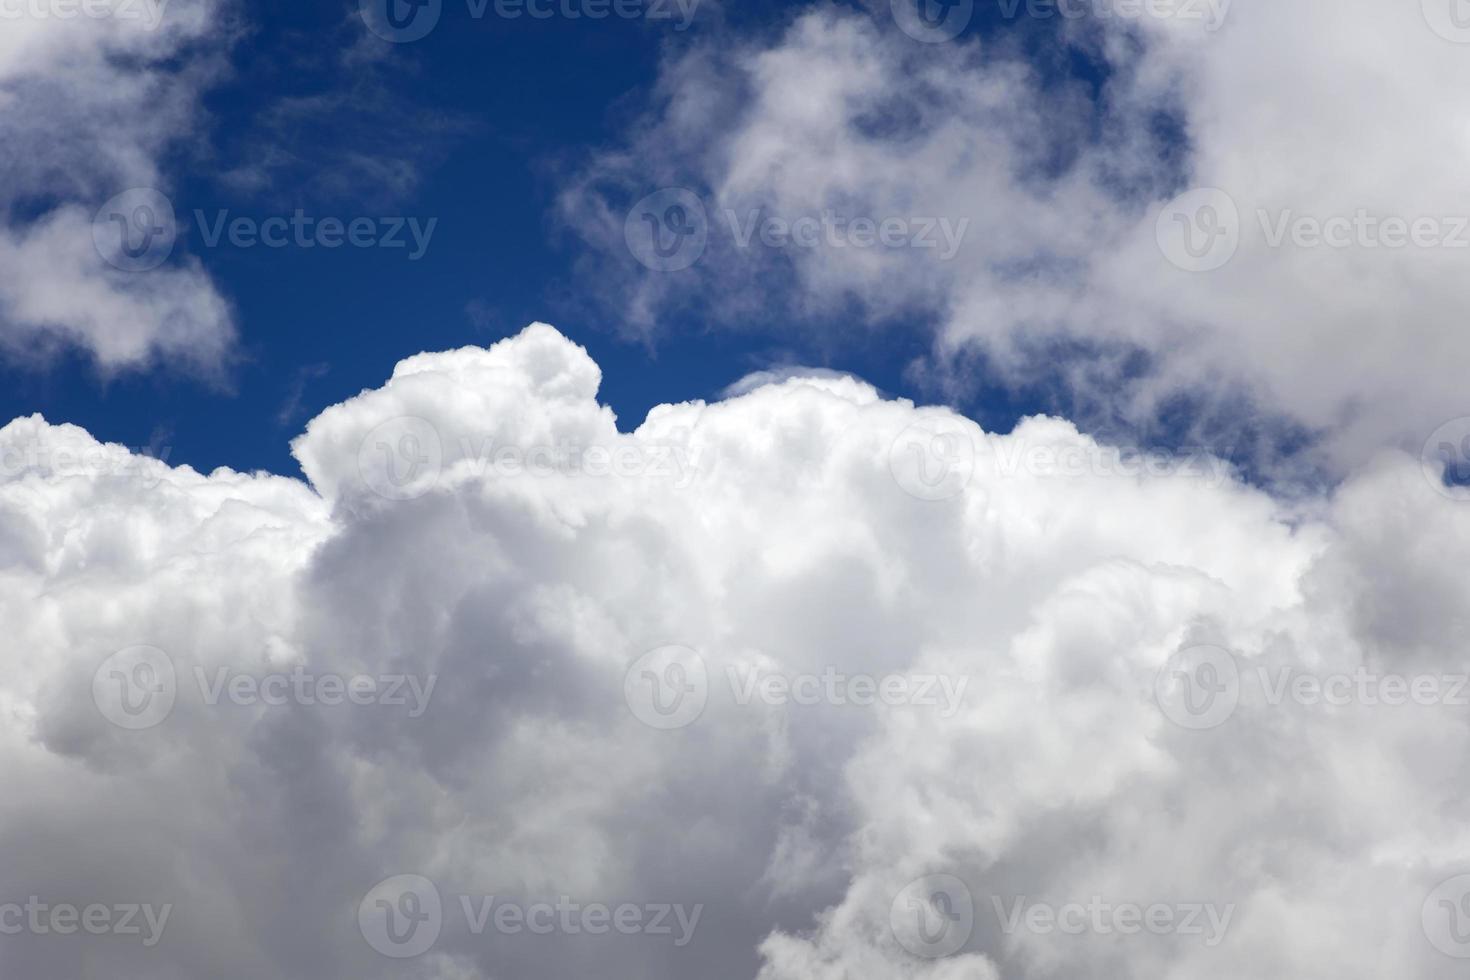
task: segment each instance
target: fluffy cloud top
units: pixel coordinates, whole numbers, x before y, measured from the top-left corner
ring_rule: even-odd
[[[1465,413],[1455,372],[1424,369],[1470,357],[1461,312],[1470,298],[1463,268],[1470,245],[1470,214],[1461,191],[1468,116],[1458,94],[1470,82],[1469,33],[1450,18],[1450,4],[1348,0],[1327,10],[1310,3],[1017,3],[945,5],[951,18],[990,16],[999,26],[947,43],[921,43],[894,26],[886,2],[869,13],[826,9],[803,12],[778,37],[722,38],[670,59],[653,108],[618,151],[600,154],[563,198],[563,212],[596,246],[620,256],[627,207],[659,185],[685,185],[705,196],[710,240],[697,264],[678,272],[649,272],[625,257],[627,274],[597,278],[632,319],[648,328],[693,296],[719,295],[713,315],[758,321],[773,290],[797,313],[850,325],[854,307],[871,324],[933,322],[939,381],[963,387],[977,351],[1006,379],[1055,377],[1136,422],[1156,420],[1189,399],[1193,423],[1228,448],[1242,401],[1287,428],[1319,434],[1324,461],[1341,473],[1388,444],[1418,445],[1439,423]],[[939,235],[919,248],[896,227],[889,245],[857,247],[852,230],[814,240],[740,243],[753,214],[791,224],[828,211],[846,220],[949,221],[960,240],[953,251]],[[1166,203],[1188,189],[1224,192],[1191,202],[1193,250],[1219,243],[1221,267],[1198,272]],[[1024,46],[1040,32],[1102,79],[1096,92]]]
[[[167,467],[34,417],[0,428],[0,594],[10,665],[0,686],[0,972],[14,977],[227,978],[753,977],[1148,978],[1459,976],[1441,882],[1464,872],[1466,712],[1452,701],[1390,705],[1270,696],[1282,669],[1321,678],[1366,671],[1434,680],[1466,670],[1454,629],[1469,598],[1455,559],[1470,550],[1470,512],[1427,482],[1416,460],[1386,455],[1332,496],[1292,512],[1202,460],[1124,466],[1060,419],[1030,418],[1007,436],[879,394],[854,378],[785,379],[718,402],[661,406],[626,434],[596,398],[600,372],[582,349],[541,324],[493,347],[415,356],[384,385],[323,412],[292,446],[310,480]],[[48,904],[172,906],[155,936],[11,931],[31,897]],[[1176,696],[1176,673],[1224,682],[1234,670],[1238,689],[1204,725]],[[1169,929],[1118,929],[1128,904],[1173,915]],[[1087,917],[1082,931],[1041,928],[1037,905]],[[851,678],[898,679],[871,705]],[[622,931],[582,911],[626,910]]]

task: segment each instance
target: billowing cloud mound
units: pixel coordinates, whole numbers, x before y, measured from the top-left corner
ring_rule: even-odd
[[[663,405],[630,434],[595,400],[601,373],[582,349],[541,324],[493,347],[411,357],[384,386],[323,412],[293,446],[310,480],[170,468],[33,417],[0,429],[0,595],[9,652],[0,697],[0,970],[6,977],[215,978],[926,978],[1452,978],[1463,972],[1467,728],[1461,640],[1470,513],[1405,457],[1387,456],[1313,508],[1289,512],[1201,458],[1116,458],[1058,419],[1034,418],[1001,437],[948,414],[888,400],[853,378],[787,379],[714,404]]]
[[[222,4],[209,0],[78,0],[74,3],[15,0],[0,10],[0,144],[5,147],[5,176],[0,198],[0,343],[14,351],[74,345],[90,352],[103,370],[140,365],[165,356],[203,370],[216,368],[234,339],[231,311],[196,258],[170,258],[175,231],[162,164],[164,155],[192,132],[200,89],[220,69],[215,57],[230,31]]]
[[[1190,399],[1190,421],[1226,449],[1243,403],[1290,431],[1320,433],[1324,459],[1341,473],[1386,444],[1416,445],[1441,422],[1464,414],[1463,384],[1454,371],[1424,369],[1470,359],[1462,312],[1469,300],[1470,211],[1462,194],[1470,33],[1448,2],[1279,2],[1079,2],[920,3],[972,31],[945,43],[925,43],[901,29],[917,0],[895,0],[862,12],[831,7],[800,14],[781,35],[716,40],[670,59],[650,113],[616,151],[599,155],[563,197],[564,214],[623,271],[590,278],[645,328],[692,298],[719,295],[711,315],[761,322],[774,289],[789,309],[850,332],[854,315],[874,324],[935,324],[935,364],[940,380],[963,385],[978,353],[1002,378],[1024,381],[1041,374],[1138,422],[1156,420]],[[638,201],[659,185],[690,187],[705,211],[673,222],[662,199]],[[698,244],[677,264],[642,255],[643,220],[653,220],[667,250],[680,240]]]

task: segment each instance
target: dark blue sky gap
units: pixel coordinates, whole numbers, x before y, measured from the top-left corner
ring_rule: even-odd
[[[108,441],[167,449],[169,462],[297,474],[287,443],[322,408],[384,381],[398,359],[420,351],[494,342],[541,318],[588,348],[605,372],[602,398],[630,429],[658,402],[711,397],[746,373],[785,361],[859,373],[891,394],[934,400],[905,381],[903,368],[928,348],[922,324],[884,331],[785,329],[778,306],[744,330],[709,330],[695,309],[672,319],[652,346],[623,339],[618,323],[576,301],[578,242],[556,227],[551,208],[563,172],[594,149],[617,144],[624,126],[646,103],[663,47],[691,43],[704,31],[773,30],[806,5],[748,2],[732,6],[723,23],[697,23],[684,35],[645,21],[471,20],[462,0],[447,0],[438,30],[414,44],[365,48],[382,54],[376,68],[345,68],[341,59],[365,37],[354,4],[303,4],[264,0],[246,11],[250,32],[232,51],[233,73],[208,95],[208,139],[175,155],[172,193],[182,231],[177,252],[199,257],[238,313],[242,356],[214,386],[175,366],[101,381],[84,357],[65,353],[40,372],[32,365],[0,366],[0,410],[5,418],[40,411],[52,422],[75,422]],[[407,215],[439,219],[428,252],[415,263],[402,250],[205,247],[191,214],[194,209],[260,218],[302,209],[316,216]],[[1050,82],[1101,92],[1102,75],[1085,52],[1060,47],[1046,22],[996,23],[977,16],[974,32],[1008,31]],[[1061,407],[1046,390],[1007,394],[983,383],[962,407],[989,428],[1007,429],[1020,413]],[[423,178],[407,191],[373,176],[355,160],[410,158]],[[229,173],[245,165],[265,167],[270,180],[262,187],[244,187]]]

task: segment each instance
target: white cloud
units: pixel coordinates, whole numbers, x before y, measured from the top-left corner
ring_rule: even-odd
[[[629,434],[595,400],[601,372],[584,351],[543,325],[489,348],[420,355],[402,362],[388,383],[323,412],[292,446],[312,484],[261,474],[197,473],[99,446],[82,430],[23,418],[0,430],[0,601],[12,666],[0,681],[0,902],[173,903],[160,943],[150,948],[127,936],[5,935],[0,964],[7,976],[199,977],[792,977],[1358,977],[1459,975],[1420,927],[1431,889],[1464,867],[1464,707],[1271,704],[1253,684],[1257,667],[1434,675],[1466,669],[1456,630],[1469,597],[1456,561],[1470,546],[1470,511],[1426,482],[1417,460],[1384,455],[1330,497],[1290,510],[1239,482],[1090,468],[1059,475],[1014,449],[1096,450],[1066,422],[1038,417],[999,437],[945,412],[884,399],[856,379],[786,379],[713,404],[662,405]],[[1005,931],[993,905],[1087,903],[1231,907],[1223,937]],[[494,903],[703,907],[687,946],[670,935],[470,930],[462,908]],[[727,676],[757,666],[789,678],[853,677],[969,678],[959,711],[738,697]],[[211,706],[194,679],[218,674],[438,678],[421,718],[394,704],[263,704],[245,687]],[[1243,678],[1238,707],[1217,729],[1175,725],[1155,703],[1157,677],[1178,651],[1201,643],[1233,650]],[[378,883],[401,874],[428,878],[444,909],[437,942],[416,959],[382,957],[358,930],[358,907]],[[92,698],[99,664],[139,645],[164,652],[176,674],[176,699],[166,719],[136,731],[110,723]],[[642,724],[624,692],[630,663],[671,643],[695,652],[656,662],[706,670],[703,713],[673,731]],[[911,881],[951,874],[973,898],[973,928],[955,956],[915,957]],[[928,501],[906,491],[948,458],[968,480],[962,492]],[[527,463],[518,473],[493,465],[499,452]]]
[[[1141,16],[1063,20],[1053,5],[1001,4],[1022,12],[979,39],[922,45],[894,28],[885,3],[868,14],[827,9],[804,13],[776,38],[721,38],[668,64],[648,117],[630,131],[625,149],[597,156],[562,201],[563,214],[597,247],[617,257],[626,206],[657,185],[686,185],[705,194],[711,242],[690,272],[650,273],[625,258],[620,275],[599,277],[632,321],[648,328],[695,297],[717,295],[711,315],[758,323],[774,295],[795,314],[853,324],[935,323],[937,378],[965,385],[963,352],[982,351],[1004,378],[1022,380],[1052,373],[1134,420],[1156,419],[1181,395],[1196,401],[1194,420],[1236,412],[1242,396],[1255,404],[1249,423],[1279,422],[1322,434],[1322,459],[1340,474],[1389,444],[1414,447],[1441,422],[1465,414],[1455,372],[1425,368],[1466,360],[1464,261],[1470,250],[1470,212],[1460,191],[1470,122],[1459,94],[1470,80],[1470,64],[1442,5],[1351,0],[1325,11],[1308,3],[1235,2],[1206,20]],[[830,209],[844,218],[970,221],[958,253],[946,262],[941,248],[736,245],[730,228],[756,209],[789,222]],[[1229,263],[1212,272],[1186,272],[1168,261],[1155,233],[1165,203],[1188,188],[1223,188],[1239,211],[1238,246]],[[1067,41],[1108,76],[1097,97],[1030,62],[1022,45],[1039,30]],[[1351,231],[1348,246],[1272,244],[1266,229],[1356,217],[1404,223],[1397,231]],[[1094,377],[1063,361],[1058,342],[1083,341]],[[1107,360],[1131,349],[1149,355],[1148,372],[1111,370]],[[1176,227],[1165,220],[1166,249],[1180,258]],[[1406,234],[1419,219],[1434,219],[1437,230]],[[1224,447],[1240,433],[1208,433]],[[1069,11],[1125,5],[1062,4]],[[1029,19],[1026,10],[1050,11],[1051,20]]]
[[[68,0],[16,0],[0,9],[0,138],[7,151],[5,188],[0,189],[0,255],[8,272],[0,286],[0,342],[14,354],[70,344],[89,351],[104,371],[146,365],[160,359],[181,360],[196,369],[218,369],[233,343],[234,327],[230,309],[196,259],[179,260],[134,272],[107,262],[94,240],[94,216],[103,204],[129,188],[169,189],[161,163],[164,153],[192,135],[200,90],[219,68],[215,59],[230,30],[222,5],[206,0],[113,0],[81,3]]]

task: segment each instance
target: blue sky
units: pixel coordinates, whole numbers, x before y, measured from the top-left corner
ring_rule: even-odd
[[[555,196],[564,175],[616,141],[649,102],[661,60],[714,37],[752,37],[777,31],[803,8],[771,3],[707,6],[683,33],[667,21],[473,18],[464,3],[448,2],[437,29],[421,41],[392,46],[366,33],[354,4],[270,2],[242,10],[242,36],[227,52],[229,71],[206,90],[200,127],[162,159],[183,234],[175,252],[197,256],[238,315],[239,351],[218,377],[208,378],[165,359],[153,370],[125,370],[107,377],[82,353],[64,350],[39,371],[32,361],[4,366],[0,411],[7,417],[39,411],[52,422],[76,422],[106,440],[168,452],[172,462],[295,473],[287,443],[317,411],[386,378],[396,360],[419,351],[488,344],[539,318],[587,347],[604,370],[603,397],[629,428],[657,403],[712,396],[745,374],[774,364],[797,363],[854,372],[891,392],[926,399],[902,371],[929,343],[921,328],[871,332],[830,313],[798,324],[778,293],[727,329],[711,329],[704,314],[725,299],[715,291],[664,317],[653,336],[636,337],[614,308],[591,305],[577,261],[590,247],[554,213]],[[191,212],[263,219],[299,208],[314,216],[413,216],[437,221],[423,257],[409,262],[406,250],[208,247]],[[992,391],[965,407],[986,424],[1008,427],[1019,410],[1047,407],[1048,398]],[[1097,65],[1037,44],[1037,61],[1052,77],[1097,80]],[[347,160],[392,161],[414,174],[403,185],[346,164]],[[233,171],[275,160],[251,183],[228,179]],[[1030,24],[1039,38],[1052,28]],[[970,32],[988,29],[978,17]]]

